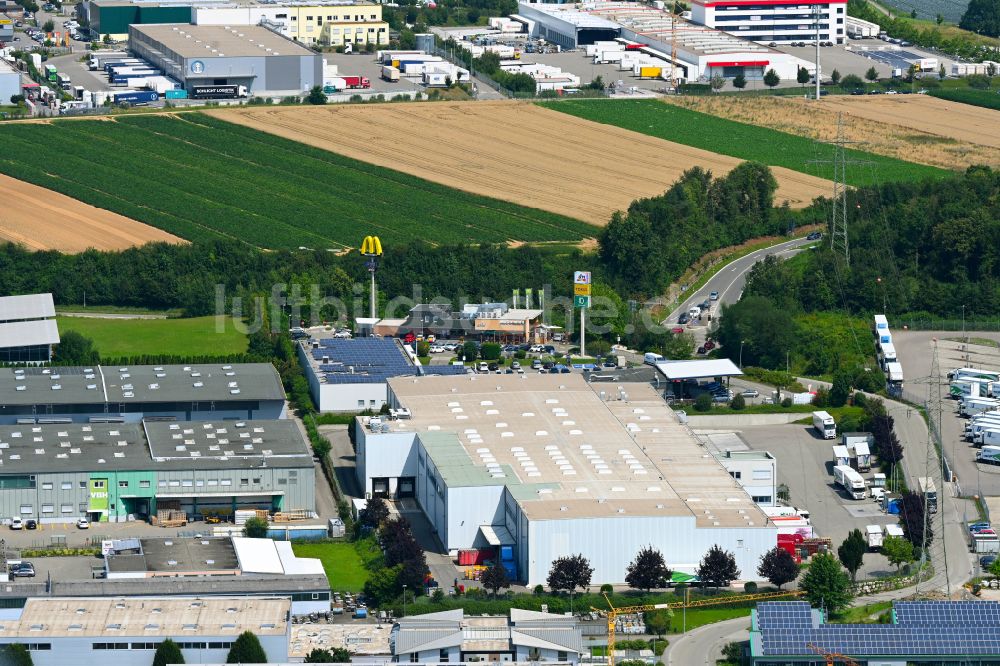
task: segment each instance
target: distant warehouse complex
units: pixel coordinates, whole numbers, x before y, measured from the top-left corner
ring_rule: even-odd
[[[623,39],[666,63],[671,60],[674,18],[667,12],[654,7],[631,2],[607,2],[594,1],[577,4],[544,4],[520,2],[518,17],[527,23],[530,35],[573,49],[603,41]],[[761,79],[767,69],[773,69],[783,79],[795,79],[800,66],[812,72],[815,64],[755,42],[779,41],[751,32],[734,35],[734,27],[723,21],[703,26],[677,18],[676,39],[677,61],[671,64],[676,68],[673,77],[692,81],[710,78],[717,74],[729,78],[741,73],[748,79]],[[727,12],[731,5],[742,5],[740,1],[724,5]],[[809,39],[804,33],[799,39]]]
[[[55,318],[55,309],[51,293],[0,297],[0,362],[11,363],[44,364],[50,360],[52,352],[52,346],[59,343],[60,339]],[[6,63],[0,60],[0,76]],[[17,86],[19,95],[21,86],[18,81]]]
[[[179,81],[191,96],[229,96],[204,94],[209,88],[226,86],[246,89],[230,96],[245,96],[249,94],[296,95],[323,83],[323,59],[319,54],[267,28],[256,26],[241,26],[167,25],[133,25],[129,27],[129,45],[135,55],[147,61],[166,75]]]
[[[509,546],[513,552],[516,578],[531,585],[544,582],[553,559],[571,553],[583,553],[594,568],[594,580],[623,583],[627,564],[641,547],[650,544],[662,551],[673,569],[690,573],[713,543],[733,552],[743,577],[753,579],[760,556],[776,545],[776,529],[750,496],[695,439],[651,386],[602,384],[600,394],[577,374],[560,375],[503,375],[448,377],[400,377],[388,379],[389,403],[399,420],[360,418],[357,423],[357,475],[369,495],[415,498],[447,550]]]

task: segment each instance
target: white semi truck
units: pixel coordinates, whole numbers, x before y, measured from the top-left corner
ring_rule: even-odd
[[[864,499],[867,493],[867,489],[864,480],[857,471],[848,466],[838,466],[834,467],[835,482],[843,488],[850,497],[857,500]]]
[[[813,421],[813,426],[823,439],[834,439],[836,436],[836,425],[835,421],[831,415],[824,411],[816,411],[812,413]]]

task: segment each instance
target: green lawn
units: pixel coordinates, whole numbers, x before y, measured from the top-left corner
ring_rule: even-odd
[[[683,610],[675,610],[670,623],[670,633],[680,633],[685,626],[687,631],[704,625],[746,616],[749,624],[750,607],[721,607],[719,608],[688,609],[686,613],[686,623]]]
[[[332,590],[342,592],[362,592],[369,575],[354,544],[345,542],[328,542],[324,543],[293,543],[293,552],[300,557],[317,558],[321,560]]]
[[[165,230],[191,241],[239,240],[258,247],[273,249],[340,249],[356,247],[365,234],[377,234],[385,245],[401,245],[416,239],[432,243],[576,242],[596,234],[594,226],[564,216],[469,193],[197,113],[117,116],[114,122],[90,120],[54,121],[46,126],[9,123],[0,128],[0,172]]]
[[[675,142],[746,160],[752,160],[824,178],[833,178],[833,163],[815,163],[815,160],[832,160],[834,147],[817,143],[812,139],[722,118],[654,100],[609,100],[571,100],[539,103],[544,107],[593,121],[612,125]],[[871,163],[871,167],[847,170],[848,185],[859,186],[896,181],[911,181],[953,175],[946,170],[852,149],[847,149],[847,158]]]
[[[75,331],[93,340],[96,348],[103,358],[116,358],[146,355],[196,356],[219,356],[246,352],[248,344],[247,336],[236,330],[233,319],[225,317],[222,332],[217,332],[215,316],[194,318],[154,319],[129,319],[57,317],[58,330],[63,334],[69,331]]]
[[[952,88],[948,89],[936,89],[929,91],[929,94],[940,99],[982,107],[994,110],[1000,110],[1000,93],[995,90],[985,90],[970,88]]]

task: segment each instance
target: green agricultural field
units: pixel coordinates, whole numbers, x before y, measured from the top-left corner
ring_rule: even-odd
[[[212,316],[193,318],[147,319],[86,318],[59,316],[56,322],[62,335],[69,331],[75,331],[93,340],[97,351],[105,358],[117,358],[149,355],[192,356],[240,354],[246,352],[248,344],[247,336],[237,330],[231,318],[225,318],[222,333],[216,331],[216,318]]]
[[[119,116],[113,121],[56,121],[48,125],[10,124],[0,127],[0,172],[147,223],[192,241],[234,238],[264,248],[340,249],[357,246],[365,235],[377,234],[384,244],[401,244],[414,239],[437,243],[466,243],[522,241],[577,241],[596,234],[593,226],[567,217],[464,192],[197,113]]]
[[[986,108],[996,110],[1000,110],[1000,91],[990,90],[983,90],[971,88],[942,88],[929,91],[930,95],[944,100],[962,103]]]
[[[293,550],[296,556],[320,559],[329,582],[331,590],[339,592],[350,592],[355,593],[363,591],[364,585],[368,579],[369,575],[357,550],[355,544],[344,542],[327,542],[323,543],[293,543]]]
[[[717,117],[654,100],[568,100],[540,103],[545,107],[593,121],[616,126],[679,143],[746,160],[753,160],[772,166],[778,166],[824,178],[833,178],[833,163],[821,164],[816,160],[832,160],[834,148],[819,144],[811,139]],[[847,180],[850,185],[863,186],[874,182],[908,181],[951,175],[945,170],[855,150],[846,150],[848,158],[871,162],[870,166],[848,169]]]

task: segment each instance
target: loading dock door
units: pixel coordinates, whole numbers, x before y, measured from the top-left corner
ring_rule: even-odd
[[[400,477],[398,480],[398,485],[397,494],[398,498],[410,498],[415,497],[415,477]]]

